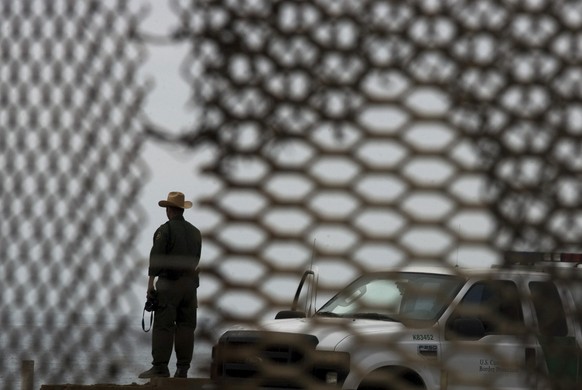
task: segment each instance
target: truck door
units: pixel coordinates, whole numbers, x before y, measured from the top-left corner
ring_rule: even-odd
[[[528,285],[534,307],[537,324],[537,335],[542,348],[543,356],[535,356],[536,359],[543,360],[547,368],[547,373],[553,389],[566,389],[579,388],[581,383],[580,374],[580,352],[577,346],[575,334],[568,326],[566,315],[562,301],[556,285],[550,281],[530,281]]]
[[[452,390],[485,388],[506,389],[531,389],[536,387],[528,377],[526,366],[531,354],[526,338],[523,310],[517,285],[512,280],[485,280],[475,282],[467,291],[457,306],[446,320],[444,329],[441,388]]]

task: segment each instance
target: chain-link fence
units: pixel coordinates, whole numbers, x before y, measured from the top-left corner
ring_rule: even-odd
[[[133,332],[140,332],[126,319],[133,302],[126,292],[128,283],[146,273],[135,263],[135,241],[145,214],[136,206],[147,168],[139,156],[145,137],[214,151],[214,156],[201,173],[201,181],[215,182],[213,193],[196,204],[206,212],[200,305],[219,326],[239,321],[251,325],[288,307],[303,269],[318,266],[320,296],[330,296],[357,275],[381,268],[400,269],[414,260],[436,260],[446,265],[475,266],[500,262],[504,249],[578,250],[581,231],[580,207],[581,61],[582,6],[574,0],[389,1],[385,0],[172,1],[177,27],[168,42],[187,42],[192,48],[180,74],[191,87],[195,126],[177,135],[140,117],[145,89],[136,76],[148,47],[148,36],[140,31],[141,12],[134,2],[64,1],[8,1],[1,4],[0,123],[1,208],[0,266],[6,282],[2,300],[0,349],[13,359],[33,357],[44,380],[94,382],[113,377],[130,362],[123,360],[135,347]],[[9,388],[16,382],[13,363],[3,359],[0,376]],[[454,379],[454,352],[438,366]],[[493,380],[477,376],[469,379],[489,388],[501,386]],[[396,374],[417,384],[417,377],[409,371]],[[507,288],[495,286],[504,296]],[[411,358],[402,350],[402,361]]]

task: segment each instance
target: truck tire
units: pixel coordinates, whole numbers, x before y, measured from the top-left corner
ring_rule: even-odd
[[[358,387],[358,390],[421,390],[426,389],[424,383],[418,374],[413,370],[403,367],[390,367],[376,370],[367,376]]]

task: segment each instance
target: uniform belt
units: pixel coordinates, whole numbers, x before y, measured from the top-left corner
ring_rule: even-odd
[[[162,278],[173,280],[176,280],[186,276],[195,277],[197,276],[198,272],[196,271],[163,271],[158,275],[161,279]]]

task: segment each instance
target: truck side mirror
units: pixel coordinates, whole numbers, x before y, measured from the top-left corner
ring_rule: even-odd
[[[278,312],[275,317],[275,319],[283,319],[302,318],[306,318],[306,313],[302,311],[292,310],[285,310]]]
[[[453,330],[456,336],[461,338],[468,339],[476,340],[480,339],[485,336],[485,328],[483,323],[480,319],[473,317],[467,317],[463,318],[458,318],[453,321]]]

